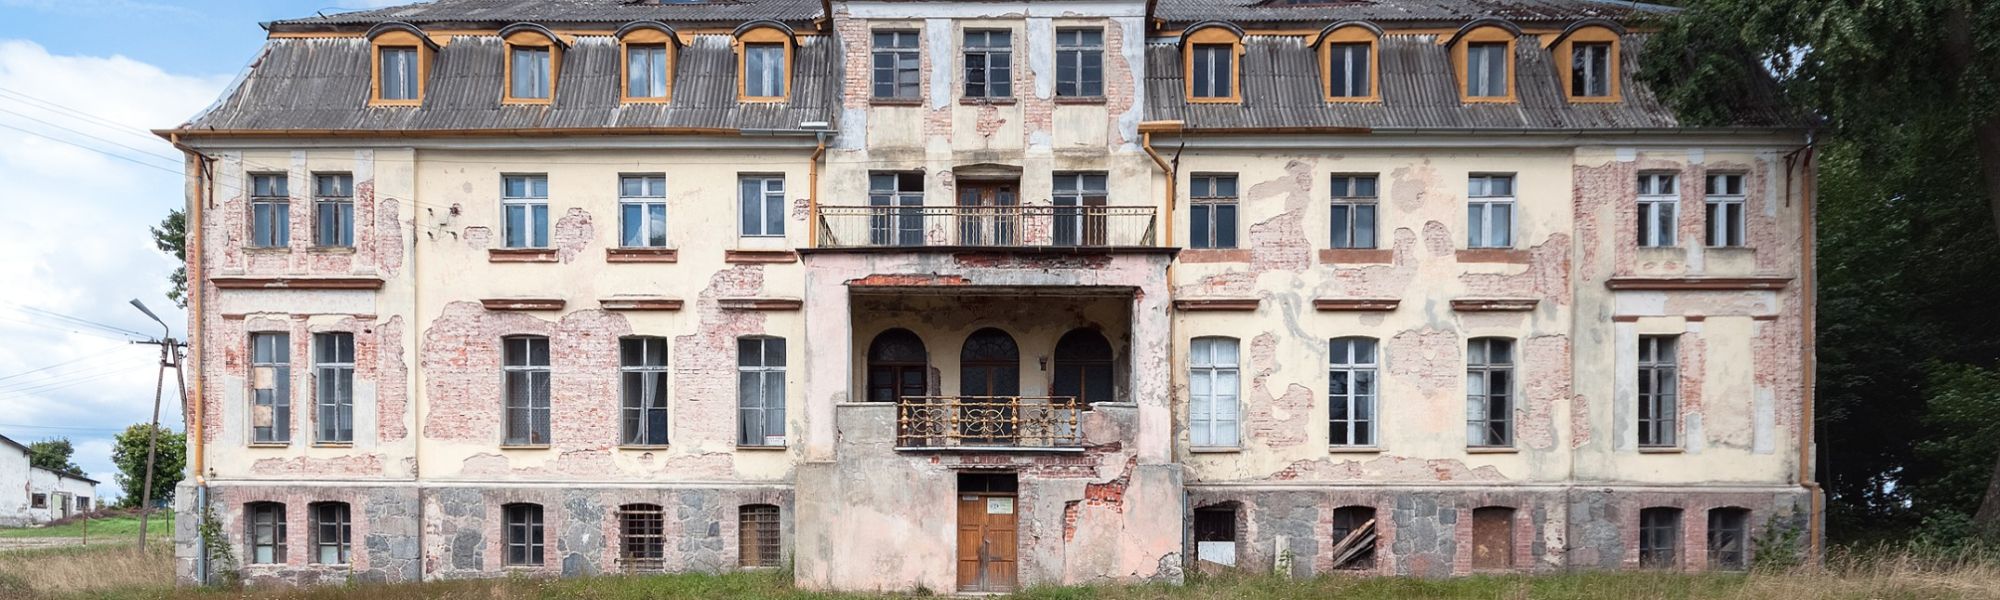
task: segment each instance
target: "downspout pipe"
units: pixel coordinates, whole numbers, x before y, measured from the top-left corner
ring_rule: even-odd
[[[169,143],[184,152],[190,161],[195,179],[191,196],[184,213],[184,246],[188,303],[189,328],[187,332],[189,353],[179,361],[184,368],[189,358],[194,361],[193,388],[189,404],[192,408],[186,433],[191,443],[188,460],[196,487],[196,519],[205,514],[208,503],[208,485],[205,466],[205,379],[202,367],[202,354],[206,344],[203,325],[205,271],[203,267],[203,219],[212,191],[213,179],[211,170],[213,159],[197,149],[182,143],[177,134],[169,134]],[[209,582],[209,573],[207,540],[198,533],[196,541],[195,575],[204,586]],[[202,528],[197,521],[197,532]]]
[[[827,142],[827,134],[824,130],[816,133],[816,147],[809,161],[808,204],[808,210],[809,222],[807,227],[808,239],[807,247],[812,248],[818,247],[817,240],[821,223],[818,210],[819,185],[821,170],[821,161],[825,153]]]
[[[1815,444],[1816,329],[1817,278],[1816,273],[1816,138],[1809,132],[1806,146],[1801,149],[1801,204],[1799,209],[1801,233],[1801,368],[1800,434],[1797,460],[1799,484],[1810,493],[1808,521],[1808,558],[1816,563],[1824,558],[1824,490],[1816,480],[1813,460]]]

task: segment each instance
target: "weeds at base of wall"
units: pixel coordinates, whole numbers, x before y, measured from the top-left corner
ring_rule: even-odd
[[[240,566],[219,520],[215,514],[213,506],[203,504],[197,527],[205,551],[209,573],[204,583],[211,586],[227,588],[234,588],[241,584]]]
[[[1803,528],[1794,520],[1773,517],[1767,521],[1766,526],[1751,540],[1751,569],[1761,573],[1779,573],[1793,571],[1803,565],[1806,557],[1803,545]]]

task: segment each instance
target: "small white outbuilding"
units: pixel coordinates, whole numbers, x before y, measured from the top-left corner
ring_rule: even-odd
[[[17,527],[43,523],[88,511],[95,508],[97,480],[33,466],[29,457],[29,447],[0,434],[0,527]]]

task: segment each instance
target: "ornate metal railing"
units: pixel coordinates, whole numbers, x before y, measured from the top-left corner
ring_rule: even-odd
[[[815,209],[816,245],[825,248],[920,247],[1143,247],[1156,245],[1155,210],[1151,207],[1119,206],[822,206]]]
[[[1085,406],[1074,397],[957,397],[922,396],[903,398],[897,405],[898,449],[1003,448],[1053,449],[1082,448],[1081,415]]]

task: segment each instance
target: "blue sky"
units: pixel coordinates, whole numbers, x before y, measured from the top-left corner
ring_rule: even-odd
[[[117,495],[109,443],[117,431],[148,419],[153,397],[158,350],[131,344],[135,333],[157,336],[160,328],[126,303],[135,298],[145,302],[182,336],[186,317],[163,296],[176,261],[153,248],[147,228],[184,203],[179,152],[146,131],[175,126],[210,104],[253,57],[265,35],[258,23],[275,19],[403,2],[385,0],[0,0],[0,183],[0,205],[7,208],[0,231],[0,283],[7,292],[0,295],[0,434],[24,443],[65,436],[77,446],[76,462],[102,483],[97,494],[107,502]],[[183,426],[171,381],[161,420],[178,431]],[[66,321],[50,312],[94,323]]]

